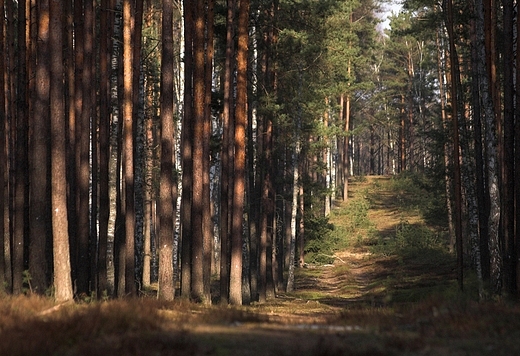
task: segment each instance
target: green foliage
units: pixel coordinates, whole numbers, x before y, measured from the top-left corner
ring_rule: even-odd
[[[334,230],[334,225],[330,223],[328,217],[314,216],[306,220],[306,235],[305,256],[307,262],[312,263],[331,263],[334,261],[333,254],[337,241],[337,237],[332,234]]]
[[[391,182],[391,189],[397,198],[399,208],[405,210],[415,210],[419,212],[427,224],[439,227],[447,227],[447,213],[444,186],[443,177],[438,174],[432,174],[404,172],[393,178]]]
[[[407,221],[402,221],[400,225],[396,229],[395,239],[393,240],[396,248],[398,249],[421,250],[434,249],[442,247],[442,244],[438,234],[426,226],[421,224],[412,224]]]

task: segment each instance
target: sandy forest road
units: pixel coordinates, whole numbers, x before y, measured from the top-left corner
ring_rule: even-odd
[[[447,284],[455,278],[451,267],[434,269],[427,264],[415,263],[411,266],[397,256],[386,256],[372,253],[370,247],[362,243],[351,243],[349,247],[335,252],[334,264],[309,266],[298,271],[295,293],[287,294],[280,293],[276,299],[265,304],[253,305],[243,309],[244,314],[227,320],[225,324],[214,325],[191,323],[188,331],[219,354],[248,355],[390,355],[421,354],[425,348],[430,348],[423,337],[423,331],[416,321],[404,316],[402,311],[412,308],[406,303],[394,303],[394,287],[407,292],[416,282],[429,288],[440,281]],[[368,212],[372,234],[386,236],[392,233],[403,220],[416,222],[419,218],[414,213],[400,211],[395,204],[397,200],[387,191],[378,187],[376,194],[372,196],[371,207]],[[366,194],[368,188],[379,185],[378,180],[388,178],[378,178],[352,186],[352,194]],[[424,354],[444,354],[442,342],[437,351]],[[399,286],[392,286],[393,282],[398,282]],[[359,238],[352,237],[353,242]]]

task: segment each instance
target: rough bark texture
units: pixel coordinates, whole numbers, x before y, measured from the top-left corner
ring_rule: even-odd
[[[210,155],[211,125],[212,109],[211,111],[212,93],[213,63],[214,49],[213,41],[214,41],[214,0],[208,0],[206,3],[206,26],[205,49],[206,47],[204,78],[204,94],[203,133],[203,198],[203,217],[202,221],[203,227],[203,260],[204,268],[203,272],[204,294],[204,301],[211,304],[211,281],[213,242],[213,230],[211,213],[210,172]]]
[[[161,79],[161,164],[159,210],[159,261],[158,298],[173,301],[175,292],[173,268],[174,224],[174,201],[172,196],[173,178],[173,161],[172,163],[174,140],[173,79],[173,31],[172,25],[173,19],[173,4],[171,0],[164,0],[162,6],[163,11],[162,28],[162,56]]]
[[[132,31],[133,5],[131,0],[123,0],[123,7],[123,91],[123,173],[125,212],[125,224],[124,261],[119,261],[124,263],[125,288],[124,293],[129,296],[133,296],[136,290],[134,274],[135,268],[135,246],[134,242],[135,222],[134,176],[133,141],[133,90],[132,86],[133,82],[133,70]]]
[[[27,122],[26,73],[26,52],[25,33],[26,25],[25,8],[26,2],[21,0],[18,4],[18,60],[18,86],[16,94],[16,116],[15,127],[16,132],[14,169],[15,169],[13,218],[14,219],[12,253],[13,293],[16,294],[22,293],[23,287],[23,272],[25,268],[24,262],[25,228],[27,225],[25,209],[26,209],[27,195]]]
[[[30,234],[29,257],[29,270],[32,280],[32,289],[37,293],[44,293],[48,286],[46,278],[47,271],[46,250],[46,245],[50,230],[50,216],[48,207],[50,202],[48,174],[49,142],[49,85],[50,71],[48,57],[49,59],[49,1],[38,1],[38,36],[39,40],[37,52],[39,65],[36,70],[34,113],[31,123],[33,133],[30,148],[30,180],[31,184],[30,195]]]
[[[6,135],[6,114],[5,110],[0,110],[0,201],[4,203],[6,194],[7,168]],[[6,276],[4,246],[5,246],[5,222],[4,215],[7,210],[7,204],[2,204],[0,210],[0,282],[1,284],[0,291],[4,291],[7,280]],[[5,53],[4,42],[4,16],[0,16],[0,53]],[[0,59],[0,88],[5,88],[5,82],[4,78],[5,72],[4,60]],[[6,98],[4,90],[0,90],[0,104],[5,106],[5,100]],[[5,14],[4,0],[0,0],[0,13]]]
[[[204,102],[205,96],[204,73],[204,34],[205,30],[204,11],[204,0],[196,0],[194,6],[195,8],[193,21],[194,27],[193,50],[194,69],[193,74],[193,154],[192,158],[193,170],[191,221],[192,226],[191,237],[191,292],[193,300],[204,301],[203,235],[203,177],[204,173],[203,164],[204,159],[203,152],[204,130],[203,131],[204,117]]]
[[[192,34],[193,28],[193,20],[192,1],[185,0],[183,3],[184,15],[185,66],[184,97],[184,113],[182,127],[182,175],[181,220],[181,226],[182,230],[181,237],[181,295],[186,298],[189,298],[191,291],[191,219],[192,185],[193,174],[192,167],[192,125],[193,85],[192,81],[193,67],[193,38]]]
[[[498,183],[497,149],[496,126],[493,103],[490,93],[490,84],[486,69],[486,53],[484,37],[484,12],[482,0],[475,0],[475,7],[476,29],[476,44],[477,55],[479,59],[477,63],[479,76],[482,111],[486,128],[485,136],[487,153],[487,165],[488,183],[490,199],[490,205],[488,223],[490,262],[490,278],[492,293],[496,294],[500,294],[502,289],[502,262],[501,245],[499,235],[500,209],[500,195]]]
[[[54,261],[54,281],[55,299],[58,303],[70,301],[73,297],[70,262],[66,192],[66,161],[65,128],[64,93],[63,83],[62,38],[62,5],[60,0],[50,0],[50,49],[52,54],[50,71],[51,77],[50,93],[51,113],[51,167],[52,221]]]
[[[224,93],[223,112],[222,118],[223,122],[223,137],[222,148],[221,171],[221,189],[220,222],[221,253],[220,268],[220,300],[222,304],[228,304],[229,286],[229,239],[230,223],[229,214],[232,191],[229,184],[232,170],[232,158],[233,148],[231,144],[231,139],[234,135],[233,125],[231,122],[234,107],[232,77],[233,79],[234,58],[233,54],[234,44],[233,34],[234,24],[233,18],[234,16],[235,0],[227,0],[227,6],[226,29],[226,54],[224,68],[224,78],[223,89]]]

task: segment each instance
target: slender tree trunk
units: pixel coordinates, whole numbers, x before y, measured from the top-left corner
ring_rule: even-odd
[[[78,251],[76,285],[77,293],[82,294],[88,294],[90,287],[91,272],[90,265],[90,240],[89,227],[90,169],[90,125],[93,119],[94,112],[92,99],[93,81],[94,77],[93,72],[94,17],[92,0],[84,0],[83,6],[84,12],[80,15],[83,19],[83,41],[78,50],[83,53],[83,67],[78,69],[83,71],[81,79],[78,83],[82,88],[81,92],[82,96],[82,105],[80,114],[77,116],[79,121],[78,126],[77,148],[79,156],[79,170],[77,173],[78,198],[77,213],[77,229]]]
[[[171,0],[164,0],[162,6],[163,11],[162,28],[162,50],[161,81],[161,163],[159,213],[159,286],[158,295],[159,299],[173,300],[175,293],[173,266],[174,228],[174,202],[172,194],[172,190],[174,183],[173,163],[174,131],[173,83],[174,65],[173,40],[173,4]]]
[[[204,91],[203,136],[203,213],[203,259],[204,269],[203,274],[204,282],[204,301],[211,304],[211,280],[213,244],[213,224],[211,214],[211,209],[210,166],[210,149],[212,110],[211,112],[213,71],[214,39],[214,0],[208,0],[206,3],[206,51],[204,77],[205,93]]]
[[[0,103],[2,110],[0,110],[0,202],[2,202],[0,205],[0,292],[4,292],[7,285],[6,270],[5,266],[6,262],[5,249],[6,226],[5,221],[5,215],[8,209],[7,208],[6,200],[7,192],[6,186],[7,181],[8,165],[6,145],[7,122],[6,121],[7,117],[6,112],[3,108],[6,108],[5,81],[5,77],[6,73],[5,68],[5,59],[0,57]],[[5,38],[4,29],[5,23],[4,16],[0,16],[0,53],[5,53]],[[0,0],[0,14],[5,14],[4,0]]]
[[[342,95],[344,103],[343,115],[344,117],[344,133],[343,144],[342,159],[341,166],[342,164],[343,187],[343,200],[346,201],[348,200],[348,188],[349,166],[349,139],[350,117],[350,95]]]
[[[515,110],[515,135],[514,139],[515,145],[515,151],[516,153],[514,158],[515,162],[515,170],[514,174],[515,188],[515,242],[515,254],[517,259],[520,255],[520,153],[520,110]],[[520,104],[520,91],[518,85],[520,82],[520,71],[516,69],[516,78],[517,88],[515,92],[516,107],[518,108]],[[515,272],[516,274],[516,282],[517,297],[520,295],[520,264],[517,260]],[[520,33],[520,11],[517,11],[516,26],[516,34]],[[520,68],[520,56],[517,48],[516,63],[516,68]]]
[[[452,120],[453,126],[452,130],[453,140],[453,162],[454,166],[453,171],[455,214],[455,227],[456,239],[457,261],[457,276],[459,284],[459,288],[463,290],[463,268],[462,223],[462,203],[460,166],[459,143],[459,117],[461,114],[459,110],[459,93],[458,68],[458,62],[455,44],[455,40],[453,28],[453,7],[452,0],[447,0],[446,4],[447,20],[447,28],[449,37],[450,57],[451,93]]]
[[[477,55],[479,59],[477,63],[479,76],[481,101],[482,105],[484,121],[486,126],[486,132],[485,136],[487,153],[487,165],[488,183],[490,198],[490,206],[488,223],[490,261],[490,277],[492,293],[496,294],[500,294],[502,290],[502,259],[501,246],[499,234],[500,210],[500,198],[498,182],[497,149],[496,126],[493,102],[490,93],[490,83],[486,69],[486,65],[485,61],[486,55],[484,29],[484,12],[482,0],[475,0],[475,7],[476,29],[476,43]]]
[[[24,253],[26,241],[25,236],[27,224],[26,206],[27,200],[27,175],[28,171],[27,162],[27,134],[28,129],[27,124],[27,104],[26,47],[25,33],[26,29],[26,17],[25,12],[26,1],[18,1],[18,52],[17,63],[18,71],[16,99],[16,115],[15,168],[14,195],[15,193],[14,210],[13,241],[12,245],[13,253],[12,257],[13,271],[13,294],[20,294],[23,289],[23,271],[25,270],[24,257]]]
[[[133,106],[132,112],[133,120],[133,169],[134,192],[134,218],[135,262],[134,275],[135,273],[135,281],[142,286],[142,268],[143,260],[142,247],[144,215],[143,195],[144,141],[144,82],[143,63],[141,58],[143,18],[144,8],[144,0],[135,0],[132,30],[132,98]]]
[[[229,279],[230,227],[230,203],[232,195],[232,191],[229,183],[231,179],[233,163],[232,164],[233,150],[231,138],[234,137],[234,126],[230,119],[234,116],[233,110],[234,106],[233,94],[234,50],[234,23],[233,19],[235,11],[235,0],[227,0],[227,6],[226,29],[226,54],[224,68],[224,80],[223,89],[224,95],[222,121],[223,119],[223,134],[221,167],[220,228],[221,247],[220,270],[220,300],[222,304],[228,304],[229,288]]]
[[[482,144],[482,119],[479,88],[480,87],[477,64],[478,56],[476,52],[475,46],[472,46],[472,60],[474,64],[472,67],[472,90],[473,112],[474,121],[473,125],[476,175],[476,189],[478,209],[478,222],[480,256],[479,256],[482,272],[482,281],[489,281],[489,256],[487,224],[487,220],[489,212],[489,201],[487,187],[485,180],[486,164],[484,161],[484,152]],[[475,41],[475,25],[473,21],[472,26],[472,41]]]
[[[298,165],[299,159],[300,143],[298,135],[296,135],[295,140],[296,147],[294,149],[292,160],[293,179],[292,188],[293,186],[291,212],[291,235],[289,249],[288,277],[286,291],[290,292],[294,291],[294,279],[296,248],[297,222],[298,199],[299,187],[299,169]]]
[[[31,283],[33,291],[44,294],[48,286],[47,276],[49,272],[46,255],[46,248],[50,230],[50,212],[49,208],[50,202],[48,174],[49,145],[48,139],[50,134],[48,130],[50,125],[49,110],[50,106],[49,99],[49,81],[50,75],[49,60],[49,1],[38,1],[38,45],[37,52],[39,64],[36,71],[36,79],[34,110],[34,115],[31,122],[33,135],[30,146],[30,179],[31,183],[30,190],[30,221],[29,270],[32,279]]]
[[[204,289],[203,246],[203,177],[204,173],[203,164],[204,159],[203,152],[204,132],[203,128],[204,122],[204,101],[205,97],[204,74],[204,34],[205,30],[204,11],[204,0],[196,0],[194,6],[194,15],[193,22],[194,26],[193,53],[194,68],[193,73],[193,153],[192,161],[193,167],[192,200],[191,219],[192,229],[191,240],[192,244],[191,257],[191,290],[192,298],[197,301],[205,302]]]
[[[184,14],[184,34],[185,48],[184,73],[185,77],[184,86],[184,113],[182,127],[182,174],[181,223],[182,230],[181,237],[181,295],[186,298],[190,298],[191,288],[191,246],[192,228],[191,217],[192,195],[193,168],[192,165],[192,139],[193,83],[192,79],[193,73],[193,2],[188,0],[184,0],[183,4]]]
[[[110,110],[109,112],[110,88],[109,58],[111,45],[110,36],[112,31],[109,32],[109,16],[111,13],[108,0],[102,0],[100,12],[100,47],[99,51],[100,55],[99,63],[100,77],[99,104],[99,141],[100,145],[99,166],[99,237],[97,259],[97,278],[98,282],[97,289],[98,298],[108,292],[108,237],[110,206],[109,187],[109,172],[110,150],[109,138],[110,126]]]
[[[58,0],[50,0],[50,52],[52,53],[50,70],[51,138],[51,169],[52,175],[51,179],[53,248],[54,266],[54,289],[56,303],[69,302],[73,297],[70,260],[67,212],[66,176],[65,117],[64,103],[63,68],[62,51],[63,47],[62,30],[62,3]]]
[[[447,141],[443,144],[444,166],[444,177],[448,225],[450,241],[449,248],[452,253],[455,249],[456,240],[455,233],[455,229],[453,221],[453,205],[452,198],[453,194],[451,189],[452,185],[452,179],[449,170],[450,164],[450,153],[449,142]],[[444,70],[445,65],[441,60],[441,52],[442,50],[439,41],[439,37],[437,33],[436,37],[437,51],[437,67],[439,68],[438,72],[439,88],[442,122],[444,130],[448,130],[448,121],[447,114],[446,95]]]
[[[503,23],[504,29],[503,55],[504,87],[503,99],[504,103],[504,125],[503,129],[504,137],[504,141],[502,178],[502,192],[503,219],[502,223],[504,247],[504,292],[514,296],[517,293],[516,286],[516,269],[517,259],[515,247],[515,208],[514,191],[515,187],[514,174],[515,167],[514,136],[515,125],[514,116],[514,52],[514,35],[513,31],[514,11],[514,7],[513,0],[503,0],[503,15],[504,19]]]
[[[239,0],[237,36],[238,36],[237,59],[237,90],[235,116],[235,132],[234,141],[235,145],[234,168],[234,176],[233,199],[231,225],[231,259],[229,303],[237,305],[242,305],[242,266],[243,220],[245,185],[245,147],[247,120],[247,70],[248,46],[249,0]]]
[[[134,296],[136,292],[135,275],[135,246],[134,242],[135,236],[135,208],[134,185],[134,159],[133,148],[134,136],[133,113],[133,56],[132,25],[134,17],[134,9],[132,0],[123,0],[123,88],[124,92],[123,97],[123,176],[124,189],[125,215],[125,223],[124,260],[119,262],[124,262],[125,290],[125,294],[129,296]]]

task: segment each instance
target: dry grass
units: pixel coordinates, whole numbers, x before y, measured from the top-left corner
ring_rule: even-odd
[[[18,356],[47,355],[137,355],[283,355],[287,356],[386,355],[520,355],[520,306],[502,301],[476,303],[470,293],[460,293],[457,289],[451,256],[439,250],[402,250],[394,248],[387,254],[376,246],[394,238],[397,225],[404,219],[423,223],[414,209],[404,209],[393,202],[385,185],[388,179],[371,179],[351,185],[353,197],[360,192],[372,198],[368,216],[371,224],[356,224],[356,230],[345,236],[348,247],[337,251],[334,265],[317,265],[297,270],[296,291],[289,294],[279,293],[277,298],[266,303],[242,307],[206,306],[185,301],[161,302],[151,297],[103,302],[81,303],[55,306],[51,300],[36,296],[0,297],[0,355]],[[354,225],[343,214],[348,214],[348,209],[339,209],[334,222],[339,227],[346,223],[351,230]]]

